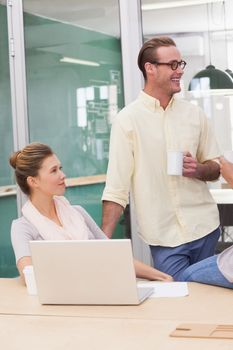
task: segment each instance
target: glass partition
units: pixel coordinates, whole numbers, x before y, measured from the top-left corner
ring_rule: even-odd
[[[30,141],[39,141],[49,144],[60,158],[67,177],[67,190],[66,194],[73,204],[79,204],[86,208],[99,225],[101,221],[101,197],[103,189],[108,158],[110,127],[112,119],[123,106],[123,93],[120,36],[119,32],[118,1],[101,1],[97,2],[71,1],[53,1],[52,6],[50,1],[30,1],[24,0],[24,18],[28,104],[29,126]]]
[[[15,266],[15,261],[10,238],[10,229],[12,220],[17,217],[15,188],[12,173],[8,161],[9,156],[13,150],[13,142],[12,119],[11,109],[10,88],[9,62],[8,53],[7,24],[7,16],[6,7],[2,1],[0,7],[0,151],[0,220],[1,224],[0,231],[0,277],[11,277],[17,275],[17,270]]]

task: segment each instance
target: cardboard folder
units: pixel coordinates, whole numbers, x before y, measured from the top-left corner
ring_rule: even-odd
[[[195,324],[179,324],[176,328],[170,335],[172,337],[183,337],[204,338],[218,338],[233,339],[233,324],[203,324],[197,323]]]

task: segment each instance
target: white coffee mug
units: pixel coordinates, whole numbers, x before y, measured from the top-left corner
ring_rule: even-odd
[[[34,273],[33,266],[31,265],[29,265],[24,267],[23,272],[25,278],[25,282],[27,287],[27,291],[29,295],[37,295],[37,288]]]
[[[181,151],[176,151],[168,150],[167,153],[167,174],[170,175],[182,175],[183,171],[183,152]]]

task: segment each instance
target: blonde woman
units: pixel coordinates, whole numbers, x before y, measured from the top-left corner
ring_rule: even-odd
[[[63,196],[65,191],[65,175],[62,169],[60,161],[48,145],[37,143],[31,143],[21,150],[12,154],[9,161],[11,165],[15,170],[15,174],[16,180],[21,190],[28,196],[28,200],[22,208],[22,217],[13,221],[11,231],[11,235],[12,243],[15,254],[17,267],[22,278],[23,278],[23,268],[28,265],[32,265],[29,243],[30,240],[76,240],[99,239],[108,239],[98,226],[83,208],[79,206],[72,206],[67,199]],[[172,277],[149,266],[135,260],[134,263],[137,277],[145,278],[150,280],[171,281]]]

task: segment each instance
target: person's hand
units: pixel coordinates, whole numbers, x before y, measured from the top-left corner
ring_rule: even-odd
[[[198,163],[196,159],[192,157],[191,153],[189,152],[184,152],[183,163],[183,176],[188,177],[197,177],[198,165]]]
[[[155,280],[160,281],[166,282],[170,282],[174,281],[172,276],[166,273],[160,271],[155,268],[154,267],[155,274],[156,272],[155,279]]]
[[[173,282],[174,280],[172,276],[168,275],[164,278],[164,280],[162,281],[167,282]]]
[[[233,163],[232,163],[228,161],[222,156],[219,158],[220,164],[220,170],[221,174],[231,187],[233,187]]]

